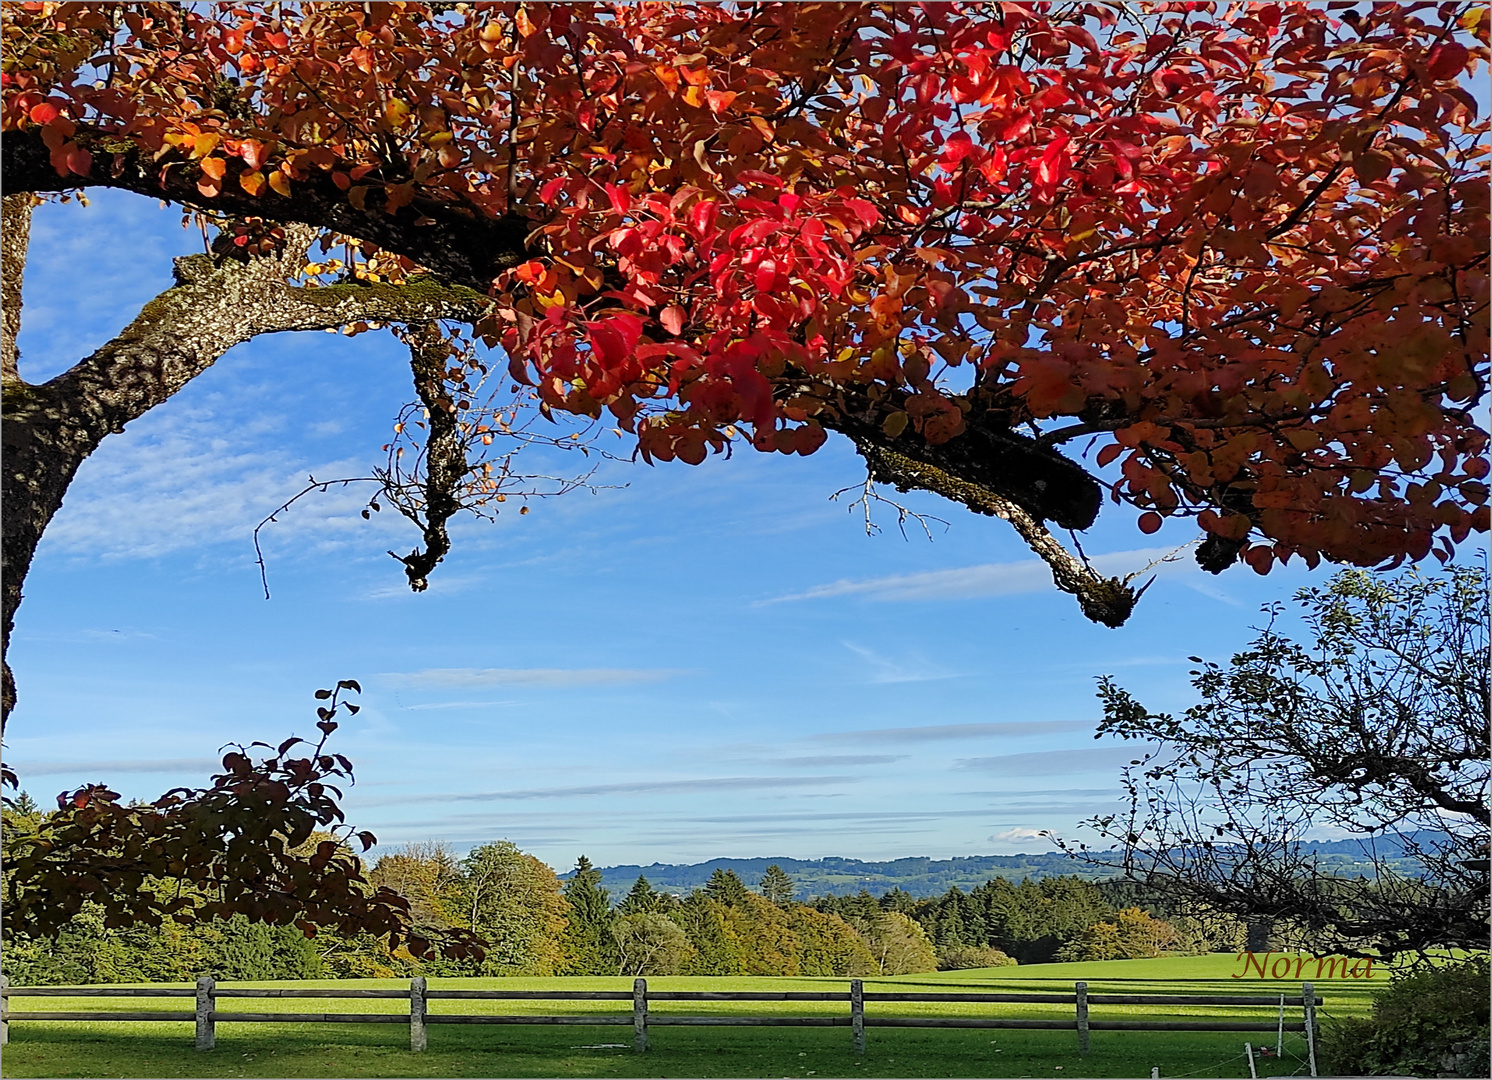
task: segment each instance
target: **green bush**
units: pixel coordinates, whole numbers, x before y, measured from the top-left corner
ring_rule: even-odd
[[[1485,955],[1452,965],[1415,971],[1396,977],[1387,989],[1375,997],[1372,1019],[1329,1022],[1324,1029],[1321,1047],[1324,1070],[1329,1073],[1359,1075],[1414,1075],[1430,1077],[1486,1077],[1492,1074],[1489,1058],[1489,963]]]
[[[953,946],[939,950],[938,966],[940,970],[958,970],[1012,966],[1018,962],[998,948],[975,946]]]
[[[169,921],[160,927],[106,928],[99,907],[86,903],[82,912],[63,927],[55,939],[34,939],[13,934],[4,941],[3,972],[16,985],[81,985],[132,982],[184,982],[205,974],[224,980],[315,979],[327,974],[315,944],[294,928],[256,924],[237,914],[224,921],[208,921],[189,928]]]

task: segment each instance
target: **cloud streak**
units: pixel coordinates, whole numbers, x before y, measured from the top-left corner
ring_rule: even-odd
[[[804,741],[827,742],[923,742],[996,737],[1017,737],[1058,734],[1088,729],[1093,725],[1087,721],[1012,721],[1008,722],[976,723],[877,729],[823,733],[810,736]]]
[[[381,678],[409,685],[449,688],[456,687],[512,686],[563,687],[635,685],[666,681],[685,673],[679,669],[562,668],[442,668],[399,673],[384,673]]]
[[[1054,588],[1049,569],[1043,562],[1034,559],[1010,563],[993,563],[953,569],[883,577],[857,581],[846,579],[813,587],[800,592],[757,601],[754,606],[798,601],[828,599],[846,596],[860,596],[873,601],[892,602],[957,599],[1042,592]],[[1106,574],[1123,574],[1138,571],[1148,563],[1170,556],[1175,548],[1145,548],[1110,553],[1092,557],[1093,567]],[[1160,575],[1186,572],[1193,565],[1184,560],[1154,566],[1150,572]]]
[[[46,532],[49,548],[69,554],[112,559],[155,558],[212,544],[237,543],[248,556],[253,528],[269,513],[306,485],[307,477],[361,476],[367,466],[351,460],[308,462],[279,451],[267,452],[256,443],[266,432],[264,420],[242,425],[235,417],[208,407],[187,411],[152,413],[108,441],[92,456],[71,487],[68,500]],[[360,512],[370,493],[365,484],[333,488],[305,499],[262,534],[266,550],[275,558],[298,548],[331,546],[356,534],[391,535],[402,528],[387,515],[381,521],[362,522]]]
[[[910,755],[817,755],[777,759],[769,763],[778,765],[812,767],[834,767],[862,765],[888,764],[908,759]]]
[[[919,656],[906,661],[899,661],[881,655],[870,649],[846,641],[841,643],[848,649],[868,662],[874,670],[869,681],[874,684],[891,684],[934,681],[958,677],[960,673],[949,671]]]
[[[525,789],[506,791],[402,796],[363,801],[359,805],[368,807],[433,802],[468,802],[555,799],[613,795],[666,794],[823,786],[831,784],[858,783],[860,778],[845,776],[820,776],[768,777],[719,777]]]
[[[457,708],[498,707],[508,707],[517,706],[524,703],[514,700],[504,701],[463,701],[430,703],[402,706],[401,708],[411,711],[451,709]]]
[[[1144,752],[1139,746],[1113,746],[1064,749],[959,759],[953,768],[1006,776],[1053,775],[1092,771],[1120,766],[1142,756]]]
[[[197,773],[206,772],[219,767],[222,763],[217,758],[182,758],[178,759],[70,761],[40,761],[29,763],[8,762],[24,777],[69,774],[103,774],[114,773],[139,774],[193,772]]]

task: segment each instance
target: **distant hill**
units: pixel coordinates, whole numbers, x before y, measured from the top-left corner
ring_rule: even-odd
[[[628,865],[601,868],[603,883],[615,898],[625,894],[640,875],[644,875],[655,890],[683,895],[703,886],[716,869],[733,870],[750,887],[756,887],[767,867],[777,864],[797,883],[799,899],[822,895],[850,895],[866,889],[876,896],[900,888],[916,897],[939,895],[955,885],[967,891],[996,876],[1015,880],[1072,874],[1096,881],[1112,875],[1056,852],[1040,855],[970,856],[937,861],[926,857],[909,857],[886,862],[869,862],[851,858],[829,857],[813,861],[787,858],[716,859],[693,865],[668,864]]]
[[[777,864],[796,882],[798,900],[824,895],[850,895],[865,889],[877,897],[898,887],[916,898],[940,895],[955,885],[966,892],[995,877],[1015,881],[1065,875],[1096,881],[1115,876],[1112,872],[1080,861],[1059,851],[1041,854],[977,855],[941,860],[915,856],[880,863],[833,856],[811,861],[788,858],[720,858],[697,864],[624,865],[601,868],[603,884],[617,901],[628,892],[639,875],[645,876],[656,891],[685,895],[704,885],[715,869],[731,869],[754,890],[768,866]],[[1305,846],[1318,854],[1323,870],[1336,876],[1367,872],[1370,867],[1360,840],[1318,841]],[[1392,860],[1401,853],[1388,839],[1379,841],[1379,850]]]

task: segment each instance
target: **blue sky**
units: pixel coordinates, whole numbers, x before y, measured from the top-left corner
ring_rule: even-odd
[[[358,768],[348,819],[377,832],[384,847],[436,837],[460,848],[506,837],[563,871],[583,852],[599,865],[759,856],[888,858],[1049,851],[1040,829],[1071,835],[1079,819],[1117,807],[1119,769],[1135,748],[1095,740],[1094,676],[1111,672],[1153,708],[1186,707],[1188,654],[1221,660],[1249,639],[1260,606],[1324,576],[1294,566],[1261,579],[1244,566],[1212,578],[1185,561],[1167,566],[1124,629],[1090,625],[1005,524],[916,493],[903,501],[951,524],[904,540],[887,513],[875,538],[831,493],[864,480],[858,457],[838,437],[807,460],[742,450],[701,466],[604,463],[594,481],[619,487],[536,502],[528,516],[462,522],[427,594],[412,595],[387,549],[410,550],[417,534],[387,512],[366,523],[358,513],[369,493],[353,489],[306,498],[265,533],[272,600],[263,599],[250,536],[255,524],[315,477],[366,475],[410,391],[405,349],[386,334],[264,337],[237,348],[172,400],[109,439],[84,466],[37,553],[12,645],[21,701],[7,732],[7,755],[37,799],[95,780],[135,797],[204,781],[224,743],[313,733],[312,691],[344,677],[362,681],[364,710],[334,737]],[[22,374],[35,382],[60,372],[116,332],[170,280],[170,257],[202,249],[177,212],[125,193],[100,192],[91,203],[38,207],[25,286]],[[1135,570],[1196,534],[1184,524],[1142,537],[1123,508],[1110,506],[1084,544],[1109,573]],[[572,455],[525,451],[534,468],[576,472]]]

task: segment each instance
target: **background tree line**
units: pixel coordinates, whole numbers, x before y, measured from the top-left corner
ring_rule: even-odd
[[[903,890],[796,902],[796,883],[778,865],[769,866],[754,891],[733,870],[717,869],[702,887],[683,897],[654,889],[642,874],[619,900],[601,884],[601,873],[582,855],[568,880],[506,840],[474,848],[463,858],[441,843],[414,844],[380,858],[368,873],[368,888],[389,887],[409,902],[413,925],[422,933],[469,930],[489,943],[484,958],[417,957],[370,934],[344,934],[327,927],[308,939],[297,928],[250,923],[244,916],[186,924],[112,926],[101,905],[90,903],[53,938],[5,933],[4,971],[17,985],[184,981],[206,973],[225,980],[390,977],[418,974],[455,976],[648,975],[886,975],[1066,959],[1130,958],[1199,945],[1201,940],[1133,906],[1116,907],[1098,886],[1071,876],[1013,883],[995,878],[967,893],[955,886],[939,897],[916,899]],[[6,846],[47,816],[24,795],[3,812]]]

